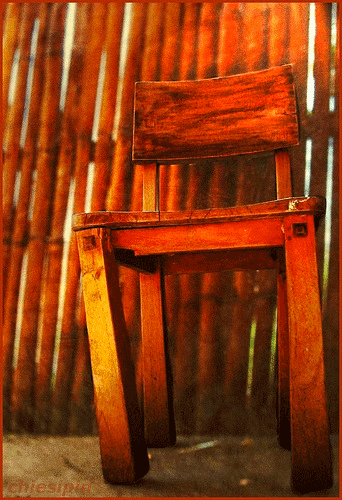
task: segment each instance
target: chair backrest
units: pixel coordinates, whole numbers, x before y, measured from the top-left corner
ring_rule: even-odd
[[[277,178],[277,197],[291,196],[289,158],[283,149],[298,144],[299,140],[298,122],[292,66],[291,64],[265,70],[219,78],[190,81],[152,82],[137,82],[135,89],[134,124],[132,160],[139,164],[156,162],[161,164],[191,162],[201,159],[216,158],[274,150],[281,151],[276,156]]]

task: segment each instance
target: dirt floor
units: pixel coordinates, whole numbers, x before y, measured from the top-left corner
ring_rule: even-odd
[[[150,449],[150,472],[134,486],[112,485],[105,483],[102,477],[98,441],[97,437],[36,437],[19,435],[8,435],[3,437],[3,497],[10,497],[187,497],[294,497],[290,489],[290,452],[280,448],[275,437],[261,437],[257,438],[241,437],[179,437],[176,446],[164,449]],[[305,496],[314,497],[339,497],[338,436],[331,437],[334,456],[334,487],[330,490]]]

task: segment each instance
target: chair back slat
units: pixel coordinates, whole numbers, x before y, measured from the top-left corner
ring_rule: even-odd
[[[134,130],[133,143],[133,161],[140,163],[158,161],[162,163],[180,162],[205,158],[217,158],[273,150],[298,144],[298,124],[292,65],[285,65],[266,70],[220,78],[190,81],[156,82],[137,82],[135,90]]]

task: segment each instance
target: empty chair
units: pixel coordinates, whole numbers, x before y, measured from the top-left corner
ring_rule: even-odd
[[[143,476],[148,470],[147,446],[166,446],[175,442],[175,429],[172,405],[172,390],[166,344],[164,275],[179,273],[223,271],[229,269],[278,269],[278,421],[279,443],[292,449],[292,486],[295,491],[306,492],[332,487],[332,470],[325,386],[321,312],[314,229],[325,210],[325,200],[320,197],[292,197],[289,147],[299,143],[298,124],[292,66],[287,65],[261,71],[226,77],[194,81],[164,82],[137,82],[135,90],[133,149],[133,163],[144,165],[143,212],[99,212],[74,215],[73,224],[78,242],[95,392],[96,408],[104,476],[112,483],[131,482]],[[275,155],[277,200],[252,205],[177,212],[159,211],[159,165],[186,162],[190,165],[202,159],[218,159],[236,155],[257,154],[266,151]],[[143,392],[142,413],[139,405],[128,336],[126,330],[118,279],[118,264],[138,269],[140,278]]]

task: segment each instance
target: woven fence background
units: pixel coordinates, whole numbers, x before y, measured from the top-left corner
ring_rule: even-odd
[[[328,397],[332,431],[338,429],[338,329],[339,325],[338,124],[338,5],[330,3],[112,3],[6,3],[4,7],[3,77],[4,142],[3,169],[3,248],[4,312],[3,316],[4,430],[15,431],[82,434],[95,431],[90,363],[75,241],[70,230],[72,213],[93,210],[142,210],[142,178],[140,168],[131,169],[130,158],[134,82],[138,80],[169,80],[206,78],[262,69],[280,64],[293,63],[301,122],[301,144],[292,150],[294,195],[313,194],[327,197],[327,214],[317,233],[319,266],[321,282]],[[186,433],[260,434],[275,431],[276,315],[275,275],[270,271],[177,276],[167,278],[168,331],[174,377],[175,406],[178,431]],[[268,161],[233,159],[227,167],[202,165],[186,168],[175,165],[161,171],[163,210],[253,203],[275,198],[274,165]],[[135,357],[139,346],[139,298],[137,273],[122,269],[120,276],[126,319]]]

